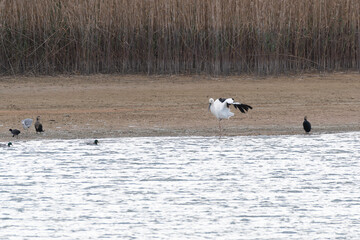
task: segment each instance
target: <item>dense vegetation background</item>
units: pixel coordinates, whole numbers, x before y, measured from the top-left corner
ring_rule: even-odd
[[[309,70],[360,70],[360,0],[303,0],[299,1],[287,0],[25,0],[0,0],[0,71],[1,75],[32,73],[41,74],[74,73],[88,74],[93,73],[139,73],[160,74],[193,73],[226,74],[251,73],[264,74],[285,73]]]

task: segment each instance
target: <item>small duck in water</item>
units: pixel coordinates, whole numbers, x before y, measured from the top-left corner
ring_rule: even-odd
[[[9,147],[13,145],[12,142],[10,142],[6,144],[0,144],[0,147]]]
[[[99,141],[97,139],[92,142],[86,144],[88,145],[98,145]]]

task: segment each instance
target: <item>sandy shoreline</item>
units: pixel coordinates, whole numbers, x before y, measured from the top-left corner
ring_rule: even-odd
[[[89,76],[23,77],[0,77],[0,141],[15,141],[8,129],[17,128],[22,132],[17,140],[94,138],[152,136],[218,136],[218,122],[207,110],[209,98],[232,97],[254,107],[246,115],[234,110],[235,116],[227,121],[222,121],[223,134],[228,136],[245,135],[302,134],[302,118],[306,115],[313,126],[313,133],[354,131],[360,131],[360,75],[356,73],[336,73],[332,74],[316,74],[273,77],[239,76],[224,77],[192,76],[97,75]],[[36,134],[33,126],[28,130],[22,130],[21,120],[25,118],[35,118],[40,115],[46,132],[42,134]]]

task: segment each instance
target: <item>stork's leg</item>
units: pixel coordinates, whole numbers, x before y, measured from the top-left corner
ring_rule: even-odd
[[[219,128],[220,134],[219,138],[221,138],[222,134],[221,124],[221,120],[219,120]]]

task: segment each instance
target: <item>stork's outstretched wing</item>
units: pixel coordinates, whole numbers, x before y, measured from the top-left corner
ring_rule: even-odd
[[[234,105],[235,108],[238,109],[243,113],[247,112],[249,109],[253,109],[252,108],[250,105],[239,103],[236,102],[236,103],[231,104]]]

